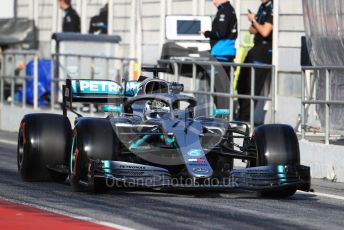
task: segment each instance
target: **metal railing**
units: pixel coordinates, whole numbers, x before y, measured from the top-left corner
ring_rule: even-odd
[[[59,92],[61,92],[62,86],[57,87],[59,83],[63,82],[67,79],[76,78],[81,79],[99,79],[114,80],[120,82],[124,79],[130,78],[130,66],[137,62],[136,58],[119,57],[109,56],[92,55],[70,54],[64,54],[59,53],[51,55],[54,61],[54,68],[55,69],[51,68],[52,74],[50,75],[55,77],[51,80],[51,107],[54,108],[56,101],[56,97],[60,97]],[[67,62],[68,64],[74,59],[77,69],[77,73],[72,74],[68,73]],[[100,76],[96,76],[95,69],[97,65],[95,63],[99,61],[104,63],[98,63],[100,67],[102,67],[104,74],[100,74]],[[55,92],[58,87],[59,91]]]
[[[137,62],[136,58],[89,55],[63,54],[52,54],[52,60],[51,72],[50,89],[50,104],[45,106],[45,108],[53,110],[60,109],[59,105],[62,100],[62,85],[68,78],[85,79],[101,79],[116,80],[120,82],[123,78],[129,77],[129,66]],[[24,108],[28,107],[26,95],[27,91],[27,80],[33,80],[33,109],[37,110],[39,107],[38,101],[39,101],[38,91],[39,83],[38,75],[39,63],[38,65],[39,58],[36,51],[5,51],[2,55],[2,59],[0,77],[0,104],[2,107],[5,103],[14,106],[16,105]],[[33,76],[26,76],[25,71],[23,71],[19,74],[16,74],[16,63],[19,59],[24,70],[27,64],[31,61],[33,61]],[[71,76],[68,72],[67,66],[73,58],[76,59],[76,63],[78,71]],[[101,76],[95,76],[94,70],[97,66],[95,63],[100,60],[104,62],[101,66],[105,73]],[[22,95],[21,102],[15,102],[16,88],[22,89]],[[90,64],[90,68],[88,70],[84,64],[87,58],[86,62]],[[114,69],[113,74],[108,74],[110,69]],[[5,88],[11,90],[6,90],[7,96],[5,99]],[[84,75],[82,73],[88,72],[88,74]],[[78,111],[80,111],[80,107],[78,107]],[[92,108],[89,112],[93,112]],[[61,64],[61,58],[63,62]]]
[[[86,68],[81,68],[83,64],[83,60],[88,59],[90,64],[90,74],[89,78],[94,78],[94,63],[97,61],[104,61],[103,66],[106,72],[106,76],[101,77],[109,78],[108,74],[112,63],[115,73],[115,77],[118,82],[125,76],[130,73],[125,73],[125,69],[129,69],[129,65],[138,61],[136,58],[117,57],[109,56],[92,55],[76,54],[62,54],[56,53],[58,54],[51,54],[54,61],[55,66],[57,66],[60,68],[55,69],[55,76],[60,76],[59,71],[62,68],[66,73],[66,67],[69,60],[73,58],[77,60],[78,73],[79,77],[81,74],[81,70]],[[65,76],[66,79],[69,76]],[[60,60],[63,59],[63,61]]]
[[[37,110],[38,105],[37,101],[38,101],[37,93],[38,83],[38,65],[37,61],[38,57],[36,51],[22,51],[10,50],[2,53],[1,73],[0,84],[0,102],[2,106],[4,104],[5,96],[5,86],[10,86],[10,95],[11,99],[10,103],[13,107],[15,103],[15,88],[16,84],[21,84],[23,89],[22,105],[24,109],[26,106],[26,80],[34,80],[34,93],[35,101],[34,106]],[[32,77],[25,76],[25,74],[20,73],[25,67],[28,62],[34,60],[34,71]]]
[[[210,108],[213,108],[213,100],[214,96],[229,98],[229,108],[233,108],[235,99],[245,99],[250,100],[250,124],[252,129],[254,127],[255,109],[255,100],[271,101],[271,123],[275,123],[276,88],[275,85],[276,79],[273,65],[249,64],[224,63],[213,61],[190,61],[168,60],[159,60],[159,64],[171,64],[174,69],[173,79],[179,83],[181,75],[179,69],[179,65],[192,65],[192,72],[191,89],[184,92],[196,95],[205,95],[211,98]],[[84,65],[82,59],[88,59],[91,64],[96,62],[96,60],[101,60],[105,61],[105,69],[108,74],[111,65],[116,70],[116,75],[110,77],[107,75],[100,77],[103,79],[122,80],[129,65],[136,62],[136,58],[112,57],[108,57],[93,55],[57,54],[52,55],[55,64],[55,68],[51,68],[51,76],[55,76],[51,78],[50,106],[49,104],[50,109],[55,110],[55,106],[59,103],[58,99],[62,83],[69,78],[74,78],[69,74],[66,66],[72,62],[71,60],[74,59],[78,70],[75,74],[78,78],[91,79],[97,78],[92,72],[93,64],[89,69],[90,74],[88,76],[82,75],[82,71],[88,68]],[[38,83],[38,57],[36,52],[11,51],[3,54],[5,59],[5,55],[14,55],[16,59],[19,55],[28,55],[29,58],[24,62],[25,64],[32,59],[35,60],[33,77],[12,75],[8,77],[5,73],[5,68],[2,68],[0,80],[1,90],[1,106],[4,102],[4,84],[6,79],[11,86],[10,98],[12,98],[11,105],[14,105],[15,85],[20,83],[23,90],[23,96],[21,106],[26,108],[26,80],[34,80],[34,108],[38,110],[38,97],[37,93]],[[236,67],[251,68],[251,91],[250,95],[241,95],[236,93],[234,87],[234,76]],[[267,69],[271,70],[271,87],[270,96],[260,96],[255,94],[256,69]],[[215,71],[218,66],[230,67],[230,93],[225,93],[215,92],[214,88],[216,75]],[[210,71],[210,91],[201,91],[196,89],[197,73],[197,66],[207,67]],[[234,120],[233,111],[228,119]],[[2,64],[6,67],[6,62]]]
[[[325,144],[329,145],[330,141],[330,107],[333,105],[344,105],[344,101],[331,100],[331,89],[330,83],[331,75],[331,71],[344,71],[344,67],[334,66],[323,66],[319,67],[302,67],[301,83],[301,87],[302,91],[301,94],[302,98],[301,105],[302,103],[301,112],[301,133],[302,139],[306,139],[306,130],[307,116],[310,105],[325,105]],[[313,94],[315,85],[315,77],[311,84],[311,89],[307,99],[306,90],[306,75],[305,71],[325,71],[325,100],[318,100],[315,98],[313,98]]]
[[[192,65],[192,75],[191,90],[185,90],[186,93],[191,93],[195,95],[207,95],[211,97],[211,110],[212,112],[213,100],[213,96],[224,97],[229,98],[230,103],[229,108],[234,108],[234,101],[237,99],[246,99],[250,100],[250,126],[252,130],[254,126],[255,110],[255,100],[271,101],[271,123],[275,123],[276,99],[276,86],[275,67],[274,65],[256,64],[246,64],[228,63],[212,61],[199,61],[165,60],[159,60],[158,63],[161,64],[169,64],[173,66],[174,72],[174,79],[179,83],[181,75],[179,69],[179,65]],[[234,75],[236,67],[247,68],[251,68],[251,90],[250,95],[241,95],[236,93],[234,87]],[[261,96],[255,95],[255,87],[256,75],[255,73],[256,69],[267,69],[271,70],[271,87],[270,96]],[[216,66],[230,67],[230,93],[220,93],[214,91],[215,75],[215,68]],[[197,70],[197,66],[210,67],[210,92],[196,90]],[[234,115],[232,111],[229,118],[229,119],[234,121]]]

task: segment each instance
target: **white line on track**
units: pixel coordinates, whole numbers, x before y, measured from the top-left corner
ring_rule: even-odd
[[[342,196],[335,195],[329,194],[324,193],[312,192],[311,193],[307,192],[298,191],[298,193],[307,194],[312,194],[320,197],[324,197],[333,199],[342,200],[344,201],[344,197]]]
[[[14,199],[11,199],[3,197],[0,196],[0,199],[17,204],[23,205],[31,207],[50,212],[56,214],[61,215],[75,219],[88,222],[107,227],[116,229],[125,230],[136,230],[125,226],[112,223],[104,221],[101,221],[88,217],[81,216],[72,214],[64,211],[58,210],[53,209],[45,207],[41,207],[41,206],[24,202],[19,201]]]
[[[4,144],[15,145],[16,147],[17,143],[18,142],[14,141],[6,140],[0,139],[0,144]]]

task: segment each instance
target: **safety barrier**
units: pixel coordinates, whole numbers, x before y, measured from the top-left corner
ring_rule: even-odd
[[[181,75],[179,69],[179,65],[192,65],[192,73],[191,90],[185,90],[186,93],[190,93],[196,95],[206,95],[210,96],[211,100],[210,107],[210,111],[212,111],[213,105],[213,97],[216,96],[222,97],[226,97],[230,99],[230,103],[229,108],[234,108],[234,101],[238,99],[246,99],[250,100],[250,127],[253,128],[254,126],[255,108],[255,100],[271,101],[271,123],[275,123],[276,99],[277,95],[276,88],[275,65],[255,64],[246,64],[228,63],[212,61],[196,61],[174,60],[159,60],[158,63],[164,65],[168,64],[173,67],[174,75],[174,79],[172,80],[179,82]],[[240,95],[235,92],[234,85],[234,76],[236,67],[247,68],[251,68],[251,91],[250,95]],[[271,85],[270,96],[263,96],[255,95],[255,87],[256,75],[255,73],[256,69],[271,69]],[[222,93],[214,92],[215,72],[215,67],[217,66],[230,67],[230,93]],[[210,67],[210,92],[196,90],[197,70],[197,66]],[[234,119],[234,115],[232,111],[228,119],[232,120]]]
[[[311,105],[325,105],[325,144],[329,145],[330,141],[330,107],[333,105],[344,105],[344,101],[331,100],[331,88],[330,90],[331,71],[344,71],[344,67],[332,66],[322,66],[320,67],[302,67],[302,76],[301,87],[302,91],[301,94],[302,98],[301,119],[301,133],[302,139],[306,139],[306,133],[308,112]],[[310,92],[306,92],[306,79],[307,81],[306,71],[320,71],[325,72],[325,100],[319,100],[313,97],[314,91],[316,84],[316,79],[314,76],[311,80],[310,87]]]

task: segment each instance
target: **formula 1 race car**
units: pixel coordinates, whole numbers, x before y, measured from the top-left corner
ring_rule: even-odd
[[[156,78],[141,77],[138,81],[124,82],[123,86],[113,81],[85,80],[67,80],[63,90],[63,115],[49,114],[29,114],[24,117],[20,125],[18,140],[18,169],[23,181],[65,181],[68,176],[71,186],[77,191],[105,192],[111,187],[130,185],[130,186],[166,189],[224,189],[237,188],[254,190],[265,196],[282,197],[292,196],[297,190],[310,191],[310,168],[300,164],[300,154],[298,140],[294,131],[289,125],[264,125],[256,128],[251,137],[248,125],[238,122],[230,122],[216,117],[194,117],[197,101],[193,97],[181,94],[184,85],[177,83],[172,83]],[[103,110],[109,114],[106,118],[83,117],[74,110],[73,103],[87,103],[103,105]],[[73,131],[67,116],[68,110],[76,114]],[[246,163],[246,167],[234,168],[234,159],[239,159]],[[145,69],[157,73],[164,70],[157,68]],[[215,110],[215,115],[223,115],[224,111]]]

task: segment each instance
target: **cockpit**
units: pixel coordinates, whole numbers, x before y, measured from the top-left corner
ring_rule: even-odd
[[[124,104],[124,113],[139,116],[144,120],[159,119],[179,119],[194,118],[194,111],[196,104],[194,98],[182,95],[160,94],[156,94],[154,95],[146,95],[138,96],[130,100]]]
[[[167,119],[171,118],[171,110],[170,108],[165,102],[157,100],[150,100],[145,103],[144,114],[144,116],[145,120],[158,119]]]

